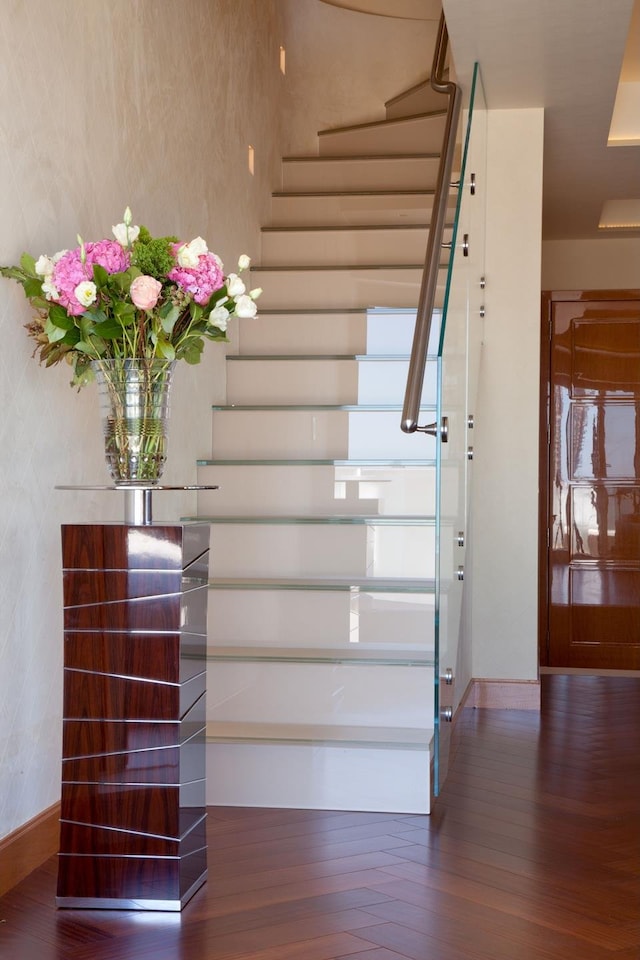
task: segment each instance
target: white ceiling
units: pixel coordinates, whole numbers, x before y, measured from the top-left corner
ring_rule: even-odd
[[[603,237],[597,226],[604,200],[640,198],[640,146],[606,146],[634,0],[443,0],[455,63],[468,71],[475,60],[479,61],[487,105],[491,109],[545,107],[543,239]],[[607,231],[606,236],[640,236],[640,231]]]

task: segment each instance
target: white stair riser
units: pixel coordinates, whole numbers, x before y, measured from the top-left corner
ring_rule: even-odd
[[[317,308],[325,309],[334,307],[340,309],[356,307],[416,307],[418,300],[423,267],[417,265],[405,267],[375,268],[356,267],[338,270],[329,268],[316,270],[301,268],[270,270],[257,268],[252,271],[252,281],[264,290],[260,300],[260,308],[265,309]],[[445,269],[440,269],[436,305],[441,307],[445,280]]]
[[[250,320],[243,319],[239,325],[240,354],[319,354],[331,352],[344,355],[365,353],[367,341],[367,311],[348,313],[324,313],[310,314],[300,313],[272,315],[261,311],[259,316]]]
[[[447,97],[433,90],[427,82],[409,91],[403,96],[395,98],[386,105],[386,119],[394,119],[423,113],[436,112],[447,108]]]
[[[433,723],[433,668],[419,667],[351,664],[259,663],[246,661],[241,663],[231,662],[209,662],[207,672],[207,720],[252,723],[316,724],[374,726],[400,728],[430,728]]]
[[[396,353],[408,355],[411,351],[415,322],[415,310],[403,313],[364,311],[349,313],[313,313],[271,314],[262,312],[255,318],[242,320],[240,324],[240,354],[288,355],[299,354],[366,354],[370,355]],[[439,325],[434,321],[429,353],[436,354]]]
[[[430,812],[431,779],[431,763],[428,751],[316,745],[266,744],[219,744],[207,745],[207,805],[343,810],[426,814]]]
[[[386,194],[377,195],[337,194],[324,194],[320,192],[309,196],[290,195],[272,197],[272,226],[353,224],[358,225],[410,224],[422,224],[430,222],[433,203],[433,194]],[[449,210],[456,209],[453,196],[450,201]]]
[[[198,483],[219,485],[216,491],[203,491],[198,494],[198,515],[203,516],[244,516],[249,508],[254,516],[284,515],[315,516],[338,515],[433,515],[435,508],[435,471],[432,465],[421,467],[345,467],[329,465],[245,465],[211,465],[198,467]]]
[[[338,481],[336,467],[327,465],[217,465],[199,466],[198,483],[219,485],[219,489],[213,492],[202,491],[198,496],[198,515],[203,516],[242,516],[249,506],[254,516],[281,514],[321,516],[334,514],[367,515],[379,513],[379,499],[359,497],[359,489],[343,490],[344,484]]]
[[[336,156],[364,154],[384,154],[395,155],[416,152],[416,147],[423,152],[436,153],[441,150],[444,138],[445,118],[441,113],[331,131],[322,131],[319,135],[319,153],[323,156]]]
[[[344,157],[339,159],[324,157],[316,158],[288,159],[283,162],[283,192],[308,191],[320,188],[327,191],[398,190],[416,190],[435,189],[439,161],[438,157],[409,156],[405,157],[390,157],[360,158]]]
[[[423,651],[433,634],[434,614],[434,597],[428,594],[368,594],[362,591],[260,590],[212,589],[210,593],[210,611],[208,619],[208,635],[210,644],[243,646],[250,645],[308,647],[343,647],[347,650],[364,645],[375,645],[382,655],[396,643],[404,647],[414,644]]]
[[[276,411],[252,409],[247,411],[239,410],[214,410],[213,415],[213,451],[216,459],[403,459],[435,459],[435,440],[422,434],[406,435],[400,431],[400,411],[377,413],[314,410],[310,411]],[[426,412],[420,419],[420,423],[433,421],[433,413]]]
[[[427,246],[428,230],[426,226],[392,228],[347,228],[335,230],[323,229],[295,230],[289,229],[263,233],[261,264],[265,266],[290,266],[323,265],[330,266],[343,264],[366,265],[378,264],[385,265],[423,263]],[[446,263],[448,259],[448,250],[442,249],[441,262]],[[446,233],[445,242],[450,241],[450,232]]]
[[[212,532],[212,554],[210,562],[211,578],[244,577],[389,577],[434,578],[434,529],[426,526],[403,527],[336,524],[244,524],[218,524]]]
[[[289,403],[322,404],[403,404],[408,374],[408,360],[391,361],[321,360],[265,360],[237,360],[227,362],[227,401],[231,404]],[[436,376],[426,377],[422,397],[422,404],[436,404]]]

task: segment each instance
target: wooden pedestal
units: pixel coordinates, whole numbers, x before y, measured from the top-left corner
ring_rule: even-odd
[[[205,742],[206,632],[209,527],[205,525],[82,525],[62,526],[64,601],[64,686],[61,836],[56,904],[60,907],[179,911],[206,879]]]

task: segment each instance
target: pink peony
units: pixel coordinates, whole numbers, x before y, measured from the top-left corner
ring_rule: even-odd
[[[201,305],[207,304],[213,293],[224,285],[224,277],[222,267],[219,258],[213,254],[208,252],[199,256],[197,265],[193,267],[182,267],[177,265],[168,273],[168,279],[173,281],[182,289],[193,296],[194,301]],[[174,244],[171,251],[176,255],[182,244]]]
[[[83,265],[81,258],[81,251],[79,247],[65,253],[56,263],[53,271],[52,282],[59,295],[56,301],[64,307],[71,316],[82,314],[86,308],[85,304],[81,303],[75,295],[76,288],[85,281],[93,281],[93,264],[99,264],[110,274],[126,270],[130,262],[130,255],[117,243],[108,239],[94,243],[86,243],[86,261]]]
[[[138,309],[145,310],[151,310],[156,306],[162,289],[162,284],[154,278],[146,275],[142,275],[137,277],[132,281],[130,289],[131,300]]]

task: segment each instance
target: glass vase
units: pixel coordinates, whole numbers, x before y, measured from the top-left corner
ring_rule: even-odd
[[[92,366],[97,380],[104,434],[105,455],[108,469],[115,484],[155,483],[161,477],[167,455],[167,436],[170,390],[175,362],[160,360],[146,360],[142,358],[94,360]]]

